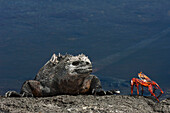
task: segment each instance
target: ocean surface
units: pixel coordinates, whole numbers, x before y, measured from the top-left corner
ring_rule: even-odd
[[[14,90],[19,91],[22,84],[25,80],[33,79],[40,68],[49,60],[53,53],[70,54],[76,55],[83,53],[89,57],[93,64],[95,70],[94,74],[100,78],[105,89],[114,88],[120,88],[129,89],[125,94],[130,94],[130,89],[129,82],[133,77],[137,77],[137,73],[141,71],[143,72],[159,84],[162,89],[170,89],[170,0],[0,0],[0,95],[4,94],[7,90]]]

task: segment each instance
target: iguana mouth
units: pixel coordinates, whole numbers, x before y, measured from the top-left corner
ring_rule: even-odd
[[[83,68],[75,69],[75,73],[76,72],[79,74],[88,74],[92,72],[92,67],[87,67],[89,68]]]

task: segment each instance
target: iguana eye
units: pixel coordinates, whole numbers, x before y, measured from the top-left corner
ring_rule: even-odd
[[[71,64],[75,66],[79,65],[80,62],[78,61],[76,61]]]

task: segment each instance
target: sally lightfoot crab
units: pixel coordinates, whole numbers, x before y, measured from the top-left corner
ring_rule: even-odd
[[[131,83],[131,95],[133,95],[133,86],[135,85],[137,89],[137,93],[139,96],[139,85],[141,85],[142,91],[142,96],[143,94],[143,90],[144,92],[143,87],[143,86],[146,87],[148,87],[148,89],[151,94],[152,95],[156,98],[159,103],[159,99],[158,98],[164,93],[157,83],[151,80],[151,79],[141,72],[139,73],[138,74],[139,79],[137,78],[132,78]],[[154,92],[155,92],[156,89],[159,89],[161,92],[159,96],[156,96]],[[154,91],[153,89],[154,86]]]

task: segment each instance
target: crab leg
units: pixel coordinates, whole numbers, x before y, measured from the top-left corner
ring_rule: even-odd
[[[133,95],[133,90],[134,82],[134,78],[132,78],[131,83],[131,95]]]
[[[142,91],[141,95],[142,93],[142,97],[143,95],[144,90],[142,85],[141,84]]]
[[[131,85],[131,95],[133,95],[133,85]]]
[[[139,84],[137,82],[136,86],[137,90],[137,95],[139,95]]]
[[[153,81],[154,85],[154,86],[156,89],[160,89],[161,92],[159,96],[156,97],[158,98],[164,93],[157,83]]]
[[[153,84],[155,88],[160,90],[162,94],[164,93],[160,87],[157,83],[153,81]]]
[[[159,100],[153,92],[153,88],[151,83],[148,87],[149,92],[150,90],[151,95],[153,95],[157,100],[159,103]]]

